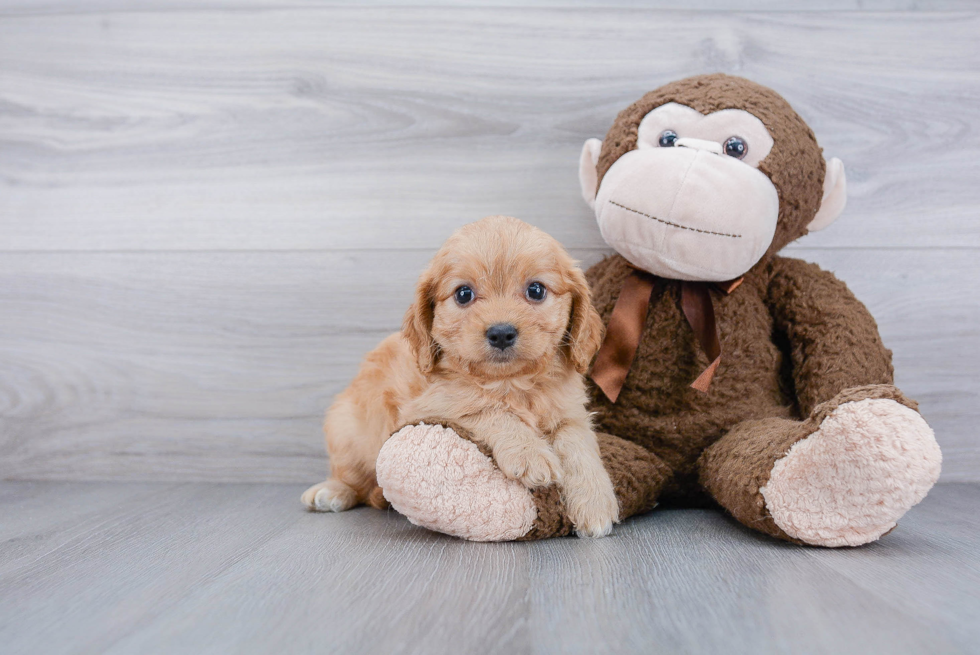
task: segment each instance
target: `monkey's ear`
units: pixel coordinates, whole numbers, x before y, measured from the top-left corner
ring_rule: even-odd
[[[806,228],[811,232],[821,230],[829,225],[839,217],[846,204],[846,178],[843,163],[838,158],[832,158],[826,161],[826,169],[823,192],[820,208],[814,218]]]
[[[582,195],[587,204],[594,209],[598,183],[597,165],[602,146],[602,140],[595,138],[590,138],[584,144],[580,158],[579,175]]]

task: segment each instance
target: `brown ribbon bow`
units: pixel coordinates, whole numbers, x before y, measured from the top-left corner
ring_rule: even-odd
[[[609,321],[607,332],[592,369],[592,378],[610,401],[615,403],[628,374],[637,350],[650,305],[657,278],[643,271],[634,270],[625,280]],[[682,281],[681,290],[681,306],[687,320],[711,363],[690,386],[706,394],[712,379],[720,363],[721,350],[710,289],[713,285],[728,295],[743,282],[740,278],[730,282],[718,284]]]

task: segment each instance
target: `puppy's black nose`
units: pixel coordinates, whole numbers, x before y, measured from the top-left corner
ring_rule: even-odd
[[[486,338],[491,346],[500,350],[504,350],[514,345],[518,335],[518,330],[513,324],[495,324],[486,330]]]

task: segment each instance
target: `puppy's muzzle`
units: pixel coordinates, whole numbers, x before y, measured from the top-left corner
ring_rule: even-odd
[[[518,335],[518,330],[513,324],[494,324],[486,330],[486,338],[490,346],[501,351],[504,351],[512,347],[516,343]]]

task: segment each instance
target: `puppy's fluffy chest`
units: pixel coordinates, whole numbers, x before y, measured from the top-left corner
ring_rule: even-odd
[[[543,436],[552,435],[569,417],[586,414],[584,407],[586,399],[584,382],[580,376],[572,371],[553,376],[522,376],[498,380],[480,381],[452,376],[434,380],[420,395],[405,407],[405,423],[437,415],[462,422],[490,411],[505,411],[515,416]]]

